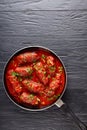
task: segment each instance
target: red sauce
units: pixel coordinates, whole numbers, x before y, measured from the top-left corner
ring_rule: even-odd
[[[66,80],[65,71],[63,66],[61,62],[55,55],[50,52],[43,50],[37,50],[33,52],[27,51],[28,52],[23,52],[17,55],[14,55],[9,62],[7,66],[6,71],[5,77],[7,90],[12,99],[17,103],[22,105],[23,106],[27,107],[40,108],[46,107],[50,105],[56,101],[60,96],[62,93],[64,89]]]

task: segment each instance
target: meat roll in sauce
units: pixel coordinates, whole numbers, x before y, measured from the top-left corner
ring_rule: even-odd
[[[39,60],[39,57],[37,53],[33,52],[26,52],[22,54],[19,54],[16,58],[18,62],[19,66],[20,65],[27,63],[31,63],[37,60],[38,58]]]
[[[30,66],[25,67],[27,66],[25,66],[21,66],[23,67],[17,67],[15,70],[15,71],[18,75],[23,77],[30,76],[32,74],[33,70],[34,69]]]
[[[33,93],[38,93],[39,95],[42,91],[43,93],[44,87],[41,83],[39,83],[35,82],[31,80],[26,79],[22,81],[23,86],[28,90]]]
[[[37,105],[39,104],[40,100],[38,97],[32,94],[26,93],[28,92],[23,92],[20,96],[20,100],[24,103],[36,106]]]

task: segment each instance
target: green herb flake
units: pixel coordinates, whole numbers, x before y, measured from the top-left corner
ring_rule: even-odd
[[[49,68],[51,72],[54,72],[56,69],[56,67],[54,66],[50,66]]]
[[[20,77],[17,78],[19,79],[17,80],[22,81],[22,78]]]
[[[19,73],[18,73],[14,71],[12,72],[12,76],[19,76]]]
[[[42,72],[45,74],[43,75],[46,75],[46,71]]]
[[[26,71],[31,75],[33,71],[31,68],[27,68],[27,70]]]
[[[44,59],[46,58],[46,57],[43,53],[41,57]]]
[[[50,74],[49,76],[48,74],[48,78],[51,78]]]
[[[55,96],[53,97],[57,99],[60,95],[59,93],[58,95],[53,95]]]
[[[50,100],[57,99],[60,95],[59,93],[58,95],[54,95],[53,97],[48,98],[48,100]]]
[[[27,97],[32,100],[34,99],[34,95],[32,94],[31,94]]]
[[[61,65],[59,68],[58,66],[59,72],[62,72],[63,71],[63,67]]]

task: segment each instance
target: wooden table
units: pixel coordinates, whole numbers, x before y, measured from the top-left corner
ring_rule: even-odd
[[[64,115],[59,110],[55,105],[51,108],[45,111],[37,112],[26,111],[19,108],[10,101],[6,95],[4,90],[3,79],[3,73],[4,67],[7,61],[12,54],[19,49],[23,47],[38,45],[47,47],[57,53],[60,57],[64,63],[67,71],[67,89],[62,99],[70,106],[75,114],[87,125],[87,0],[0,0],[0,130],[80,130],[74,123],[71,118]]]

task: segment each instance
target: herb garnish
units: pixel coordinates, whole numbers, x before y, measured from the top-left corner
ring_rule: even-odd
[[[63,67],[61,65],[59,68],[58,66],[59,72],[62,72],[63,71]]]
[[[19,75],[18,80],[21,81],[22,81],[22,79]]]
[[[48,74],[48,78],[51,78],[50,74],[49,76]]]
[[[53,100],[55,98],[56,99],[61,95],[60,94],[56,95],[55,95],[47,99],[49,100]]]
[[[32,95],[31,93],[28,98],[29,98],[33,99],[34,97],[33,93]]]
[[[19,76],[19,73],[18,73],[14,71],[12,72],[12,76]]]
[[[44,59],[46,58],[46,57],[43,53],[41,57]]]
[[[27,72],[31,75],[33,71],[31,68],[27,68]]]
[[[57,69],[56,68],[55,66],[49,66],[50,71],[53,72]]]

